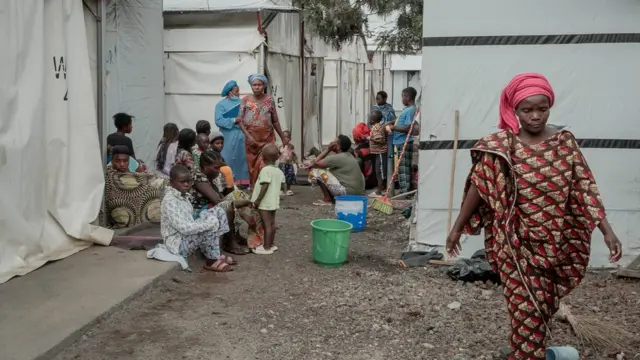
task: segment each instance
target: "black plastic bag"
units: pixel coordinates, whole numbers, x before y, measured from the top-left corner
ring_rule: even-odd
[[[453,280],[467,282],[483,281],[482,282],[490,281],[496,284],[500,284],[500,276],[494,272],[490,264],[486,261],[484,249],[475,252],[473,256],[469,259],[460,259],[447,270],[447,275]]]

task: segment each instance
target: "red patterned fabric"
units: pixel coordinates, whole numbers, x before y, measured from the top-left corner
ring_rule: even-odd
[[[366,141],[365,137],[370,135],[370,130],[367,125],[366,123],[359,123],[353,128],[352,133],[354,140],[356,143],[360,143]]]
[[[567,131],[558,132],[542,143],[534,145],[523,144],[510,130],[489,135],[477,143],[472,150],[473,166],[466,183],[465,196],[471,184],[475,185],[484,203],[476,212],[464,231],[477,236],[484,227],[486,258],[501,278],[511,320],[511,359],[545,359],[544,338],[553,314],[557,311],[560,300],[579,284],[584,277],[589,260],[591,233],[605,216],[604,208],[593,176],[572,134]]]

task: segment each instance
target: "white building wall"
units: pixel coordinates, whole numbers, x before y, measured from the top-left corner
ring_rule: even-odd
[[[424,48],[421,78],[423,88],[421,140],[452,140],[454,133],[454,110],[460,110],[460,140],[475,140],[496,130],[500,92],[514,75],[524,72],[538,72],[544,74],[555,88],[556,102],[549,122],[567,126],[579,139],[595,139],[603,143],[631,143],[640,139],[640,124],[636,121],[640,108],[635,90],[640,80],[637,64],[640,60],[640,48],[637,44],[640,31],[640,2],[633,0],[620,0],[613,3],[594,0],[539,1],[535,3],[517,3],[506,0],[491,0],[480,2],[469,0],[426,0],[424,8],[424,35],[429,42],[429,37],[470,37],[464,40],[448,39],[466,46],[435,45]],[[628,166],[627,160],[638,156],[638,148],[582,148],[595,176],[608,213],[607,217],[623,244],[623,266],[640,253],[640,233],[636,225],[640,222],[640,193],[635,179],[640,178],[640,167]],[[449,178],[452,150],[420,150],[420,176],[417,237],[417,243],[444,246],[448,208]],[[458,150],[454,191],[454,218],[458,214],[465,180],[470,166],[469,149]],[[608,252],[600,233],[597,229],[593,235],[591,258],[591,266],[608,266]],[[496,36],[495,44],[506,44],[517,36],[521,44],[532,38],[538,43],[523,45],[491,45],[473,46],[474,36]],[[481,237],[469,237],[463,245],[465,256],[483,246]],[[545,20],[541,22],[521,22],[521,14]],[[588,34],[584,39],[570,34]],[[563,43],[564,39],[572,39],[572,43]],[[592,43],[599,36],[603,41]],[[555,43],[544,43],[551,38]]]

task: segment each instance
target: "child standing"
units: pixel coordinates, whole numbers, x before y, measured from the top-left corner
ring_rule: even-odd
[[[291,132],[287,130],[283,131],[284,138],[283,140],[284,144],[280,147],[279,151],[280,155],[279,160],[279,169],[283,172],[285,176],[284,195],[290,196],[295,194],[291,190],[291,185],[296,184],[296,176],[295,165],[298,161],[297,156],[294,150],[294,146],[290,143],[291,139]]]
[[[221,207],[214,207],[201,212],[199,218],[194,220],[194,210],[187,193],[192,185],[191,171],[183,165],[179,164],[172,167],[170,174],[170,186],[166,188],[165,194],[161,206],[161,233],[164,245],[170,253],[186,258],[198,249],[202,252],[206,259],[204,269],[216,272],[226,272],[232,270],[231,265],[235,262],[220,253],[220,237],[230,231],[226,213]]]
[[[377,191],[371,192],[370,197],[378,197],[384,195],[384,192],[387,185],[386,181],[387,175],[387,137],[382,120],[383,116],[381,111],[375,109],[370,116],[370,121],[372,126],[369,138],[370,152],[375,158],[374,164],[377,182]]]
[[[257,254],[268,255],[279,249],[274,245],[276,225],[275,222],[276,211],[279,207],[280,198],[279,195],[282,184],[286,182],[283,172],[274,165],[279,156],[279,148],[274,144],[267,144],[262,151],[262,155],[265,165],[260,172],[255,186],[251,198],[254,208],[258,209],[261,217],[264,229],[264,243],[251,251]]]

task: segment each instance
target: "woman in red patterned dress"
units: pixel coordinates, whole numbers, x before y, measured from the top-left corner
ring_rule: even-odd
[[[261,155],[263,147],[270,143],[275,143],[275,134],[276,132],[284,144],[286,144],[284,135],[279,122],[275,102],[272,95],[265,93],[265,88],[268,84],[267,79],[263,74],[255,74],[248,77],[248,80],[251,86],[253,94],[243,98],[240,105],[240,111],[236,121],[245,136],[245,141],[246,157],[250,178],[250,187],[254,187],[261,169],[265,166]]]
[[[606,218],[605,211],[595,180],[572,133],[547,125],[550,110],[554,102],[554,93],[549,83],[542,75],[531,73],[517,75],[503,90],[500,107],[500,131],[481,139],[471,150],[473,165],[467,180],[460,213],[447,239],[446,246],[450,256],[460,255],[460,239],[462,232],[477,235],[484,229],[486,258],[500,276],[511,322],[510,347],[509,359],[545,359],[545,340],[553,314],[558,310],[559,301],[580,283],[585,274],[589,259],[591,234],[595,227],[599,228],[610,251],[610,261],[615,262],[621,258],[621,245]]]

